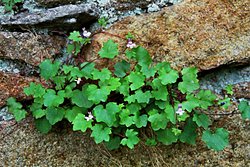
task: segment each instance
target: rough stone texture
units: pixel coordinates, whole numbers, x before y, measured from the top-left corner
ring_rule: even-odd
[[[48,7],[46,8],[53,7],[54,7],[62,5],[70,4],[74,4],[80,1],[78,0],[36,0],[36,2],[37,2],[39,6]]]
[[[233,90],[234,88],[234,97],[239,98],[243,98],[250,99],[250,82],[245,82],[241,83],[234,85]]]
[[[0,72],[0,107],[1,107],[6,104],[6,99],[9,97],[14,97],[18,99],[18,100],[23,99],[27,99],[27,98],[23,92],[23,88],[28,86],[30,82],[38,82],[40,81],[36,78],[32,77],[27,77],[21,76],[17,74],[4,73]]]
[[[65,47],[66,41],[64,38],[55,36],[43,35],[37,35],[30,33],[8,32],[0,32],[0,58],[5,58],[14,60],[23,61],[29,64],[36,66],[40,64],[40,62],[47,58],[51,58],[53,56],[60,54],[63,47]]]
[[[138,166],[143,166],[152,167],[159,166],[170,167],[201,166],[212,167],[216,166],[221,167],[245,167],[250,166],[250,144],[249,146],[250,135],[249,122],[243,122],[238,115],[227,117],[222,117],[216,121],[216,127],[226,127],[230,132],[230,145],[223,151],[217,152],[207,149],[205,145],[198,138],[196,146],[193,146],[180,143],[174,144],[170,146],[164,146],[160,145],[156,147],[150,147],[143,144],[136,146],[134,150],[123,148],[116,151],[108,151],[101,145],[96,145],[88,136],[91,134],[83,134],[80,132],[71,132],[69,125],[59,124],[57,126],[53,131],[46,135],[42,135],[35,130],[33,126],[34,124],[31,118],[28,118],[20,123],[10,122],[3,124],[0,130],[0,160],[2,166],[41,166],[45,167],[50,166],[57,167],[67,167],[72,166],[76,167],[91,166],[95,167],[104,166],[109,166],[113,167],[121,166],[125,167]]]
[[[250,82],[250,67],[248,64],[248,66],[228,67],[219,68],[204,72],[207,74],[204,74],[200,73],[200,84],[202,89],[209,89],[219,94],[220,94],[222,89],[223,89],[228,85],[238,85],[235,87],[241,87],[241,89],[236,89],[234,92],[234,93],[239,95],[235,96],[240,98],[239,96],[244,94],[247,95],[247,92],[249,92],[249,89],[244,89],[244,87],[246,88],[244,83],[246,83]],[[242,98],[246,96],[244,96],[240,97]]]
[[[14,29],[19,29],[23,27],[26,27],[31,28],[31,27],[40,29],[44,28],[56,30],[63,30],[72,29],[73,26],[75,30],[76,29],[82,27],[87,24],[94,21],[98,17],[99,13],[99,9],[95,6],[92,4],[88,4],[82,3],[84,4],[71,5],[71,4],[48,9],[35,12],[23,12],[13,16],[7,15],[0,17],[0,22],[3,28]]]
[[[122,50],[124,49],[126,42],[124,39],[125,35],[129,32],[135,35],[136,43],[142,45],[147,48],[155,61],[169,61],[173,67],[179,70],[185,66],[197,66],[200,71],[212,69],[221,65],[236,64],[250,64],[250,24],[249,20],[250,16],[249,0],[243,0],[240,1],[236,0],[227,1],[221,0],[203,0],[199,1],[193,0],[187,0],[180,4],[166,8],[159,12],[145,15],[129,17],[121,21],[116,23],[105,33],[95,35],[95,39],[92,45],[96,48],[95,53],[99,50],[103,42],[111,38],[120,44]],[[91,53],[88,51],[89,59],[93,58]],[[107,65],[104,60],[103,65]]]

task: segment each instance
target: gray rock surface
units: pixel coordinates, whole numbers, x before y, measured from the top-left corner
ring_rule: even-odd
[[[135,0],[127,0],[129,1],[119,0],[114,1],[112,0],[83,0],[85,1],[67,0],[62,1],[54,0],[25,0],[23,6],[27,11],[23,12],[13,15],[8,13],[4,14],[0,12],[0,23],[2,27],[11,30],[23,30],[22,28],[30,29],[31,28],[39,29],[60,30],[65,31],[63,30],[72,31],[84,27],[88,27],[92,23],[97,20],[98,17],[104,17],[108,19],[108,26],[117,21],[125,17],[133,15],[137,15],[142,13],[159,11],[162,8],[167,6],[171,4],[175,4],[181,2],[182,0],[170,1],[172,0],[149,0],[145,1]],[[57,6],[61,4],[65,4],[61,6]]]
[[[221,90],[225,88],[228,85],[235,85],[240,83],[249,82],[250,82],[250,66],[245,66],[243,67],[233,67],[225,68],[214,70],[211,72],[210,72],[201,78],[200,79],[201,88],[204,89],[209,89],[217,93],[221,93]]]
[[[99,15],[99,10],[92,2],[91,4],[83,3],[84,4],[70,5],[66,5],[48,9],[44,10],[37,11],[33,13],[28,12],[20,13],[16,15],[11,16],[9,15],[2,15],[0,18],[0,22],[3,28],[16,29],[31,27],[41,29],[45,28],[49,29],[60,30],[65,30],[74,28],[75,29],[82,27],[82,26],[94,21]],[[71,21],[69,20],[74,19],[75,21]]]

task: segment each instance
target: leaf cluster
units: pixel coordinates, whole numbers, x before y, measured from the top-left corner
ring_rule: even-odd
[[[73,124],[73,130],[85,132],[89,130],[96,143],[104,142],[108,149],[117,149],[121,145],[132,148],[141,141],[149,145],[155,145],[159,142],[164,144],[169,145],[178,141],[194,145],[196,143],[197,131],[198,128],[202,130],[202,140],[206,143],[209,148],[216,150],[223,150],[228,144],[228,132],[222,128],[217,129],[213,132],[210,128],[212,121],[207,115],[202,112],[215,104],[216,97],[210,90],[199,90],[199,81],[197,77],[198,70],[193,67],[184,68],[180,73],[171,67],[168,62],[162,62],[154,65],[152,60],[148,52],[145,48],[139,46],[132,49],[127,49],[125,52],[126,59],[122,59],[115,64],[113,71],[107,68],[99,69],[95,68],[95,63],[89,62],[85,62],[78,66],[68,65],[55,61],[46,60],[39,65],[41,77],[54,84],[54,88],[45,88],[40,84],[32,83],[24,89],[24,93],[28,96],[32,96],[34,99],[31,105],[26,106],[31,112],[35,119],[35,124],[39,131],[43,133],[49,132],[53,125],[63,120],[66,120]],[[111,60],[119,55],[118,46],[114,41],[110,40],[104,43],[102,48],[98,53],[100,57]],[[8,101],[10,110],[18,121],[24,118],[27,113],[22,108],[21,104],[11,97]],[[69,38],[75,42],[84,43],[78,32],[74,31]],[[243,101],[240,107],[245,119],[249,116],[249,107]],[[147,136],[145,140],[141,138],[143,131],[142,129],[151,129],[153,133]],[[177,114],[177,110],[181,107],[184,112],[183,114]],[[136,62],[132,67],[131,62]]]

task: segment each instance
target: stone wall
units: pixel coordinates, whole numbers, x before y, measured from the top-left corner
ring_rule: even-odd
[[[149,148],[141,144],[134,150],[121,149],[113,152],[106,151],[103,146],[95,145],[88,135],[70,131],[69,125],[63,123],[55,127],[52,132],[47,135],[41,135],[34,129],[31,117],[17,124],[11,117],[7,116],[5,105],[8,97],[12,96],[21,101],[29,99],[21,91],[32,81],[44,83],[39,77],[38,64],[46,58],[54,59],[65,56],[66,36],[71,31],[86,27],[90,30],[95,31],[97,18],[101,16],[107,17],[109,24],[105,32],[101,32],[94,35],[91,45],[87,48],[84,56],[89,60],[97,59],[96,63],[100,66],[109,66],[113,64],[98,60],[97,53],[104,42],[110,38],[119,43],[120,50],[124,49],[126,43],[125,36],[129,31],[135,35],[135,42],[147,48],[155,62],[164,61],[169,61],[176,70],[189,66],[198,66],[202,88],[210,89],[218,93],[228,84],[234,84],[234,98],[250,98],[250,21],[250,10],[248,0],[198,0],[170,1],[152,0],[148,1],[128,0],[106,1],[96,0],[92,1],[86,0],[82,1],[68,0],[63,1],[53,0],[25,0],[22,11],[13,15],[1,12],[0,17],[1,28],[0,35],[0,107],[4,107],[0,112],[0,159],[2,166],[250,166],[249,141],[249,121],[244,122],[237,116],[214,118],[216,123],[220,127],[225,126],[231,133],[231,145],[222,152],[214,152],[207,149],[198,139],[197,146],[189,146],[178,143],[172,146],[160,146]],[[237,110],[236,101],[228,112]]]

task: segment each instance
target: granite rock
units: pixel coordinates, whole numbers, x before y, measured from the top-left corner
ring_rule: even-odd
[[[33,27],[31,28],[41,29],[60,30],[64,31],[67,30],[72,30],[73,26],[74,28],[75,29],[80,28],[87,24],[94,21],[98,18],[99,14],[99,10],[93,3],[89,4],[87,3],[84,3],[80,4],[70,4],[56,7],[43,10],[38,10],[34,12],[22,12],[15,15],[4,15],[0,17],[0,22],[3,28],[13,30],[19,30],[23,28],[27,29]]]
[[[230,131],[230,144],[222,151],[217,151],[209,150],[203,143],[200,137],[198,138],[195,146],[184,144],[180,142],[167,146],[165,146],[160,144],[152,147],[144,145],[142,142],[133,149],[124,148],[124,147],[114,151],[108,151],[102,144],[96,145],[88,132],[83,134],[82,132],[73,132],[71,126],[64,123],[60,123],[54,126],[53,130],[48,134],[43,135],[34,128],[34,123],[33,119],[29,117],[19,123],[8,122],[4,124],[4,127],[0,127],[0,160],[2,166],[37,166],[70,167],[68,166],[83,167],[88,166],[95,167],[106,166],[113,167],[122,166],[126,167],[137,166],[144,166],[151,167],[160,166],[169,167],[174,166],[178,167],[191,166],[201,166],[212,167],[216,166],[227,167],[245,167],[250,165],[249,145],[250,135],[249,122],[243,121],[238,114],[228,117],[225,116],[215,121],[216,127],[224,127]]]
[[[86,55],[88,59],[95,59],[91,56],[96,55],[103,43],[110,38],[119,43],[120,50],[124,49],[126,45],[125,35],[129,32],[135,35],[136,43],[141,45],[148,49],[152,57],[155,62],[165,61],[169,61],[174,68],[178,70],[184,67],[190,66],[194,66],[198,67],[200,71],[212,69],[222,65],[241,64],[250,64],[250,24],[249,20],[250,16],[249,0],[244,0],[238,1],[234,0],[230,1],[200,0],[186,0],[182,3],[169,7],[164,8],[162,11],[154,13],[128,17],[121,21],[116,23],[105,32],[95,35],[92,45]],[[102,66],[106,66],[108,62],[104,61],[100,62]],[[95,49],[93,50],[93,45]]]
[[[31,65],[36,66],[40,64],[40,62],[47,58],[52,58],[53,56],[60,55],[63,47],[65,46],[66,42],[67,41],[63,38],[58,36],[40,35],[36,35],[31,33],[9,32],[0,32],[0,58],[12,59],[13,60],[23,61]]]
[[[77,4],[75,3],[79,2],[79,0],[36,0],[36,1],[39,7],[40,6],[48,8],[53,7],[54,7],[62,5],[73,4]]]
[[[29,99],[23,92],[23,88],[28,86],[30,82],[39,82],[41,81],[37,78],[33,77],[25,77],[18,74],[4,73],[0,72],[0,106],[1,108],[4,104],[5,106],[6,100],[10,97],[14,97],[18,99],[18,100]]]

